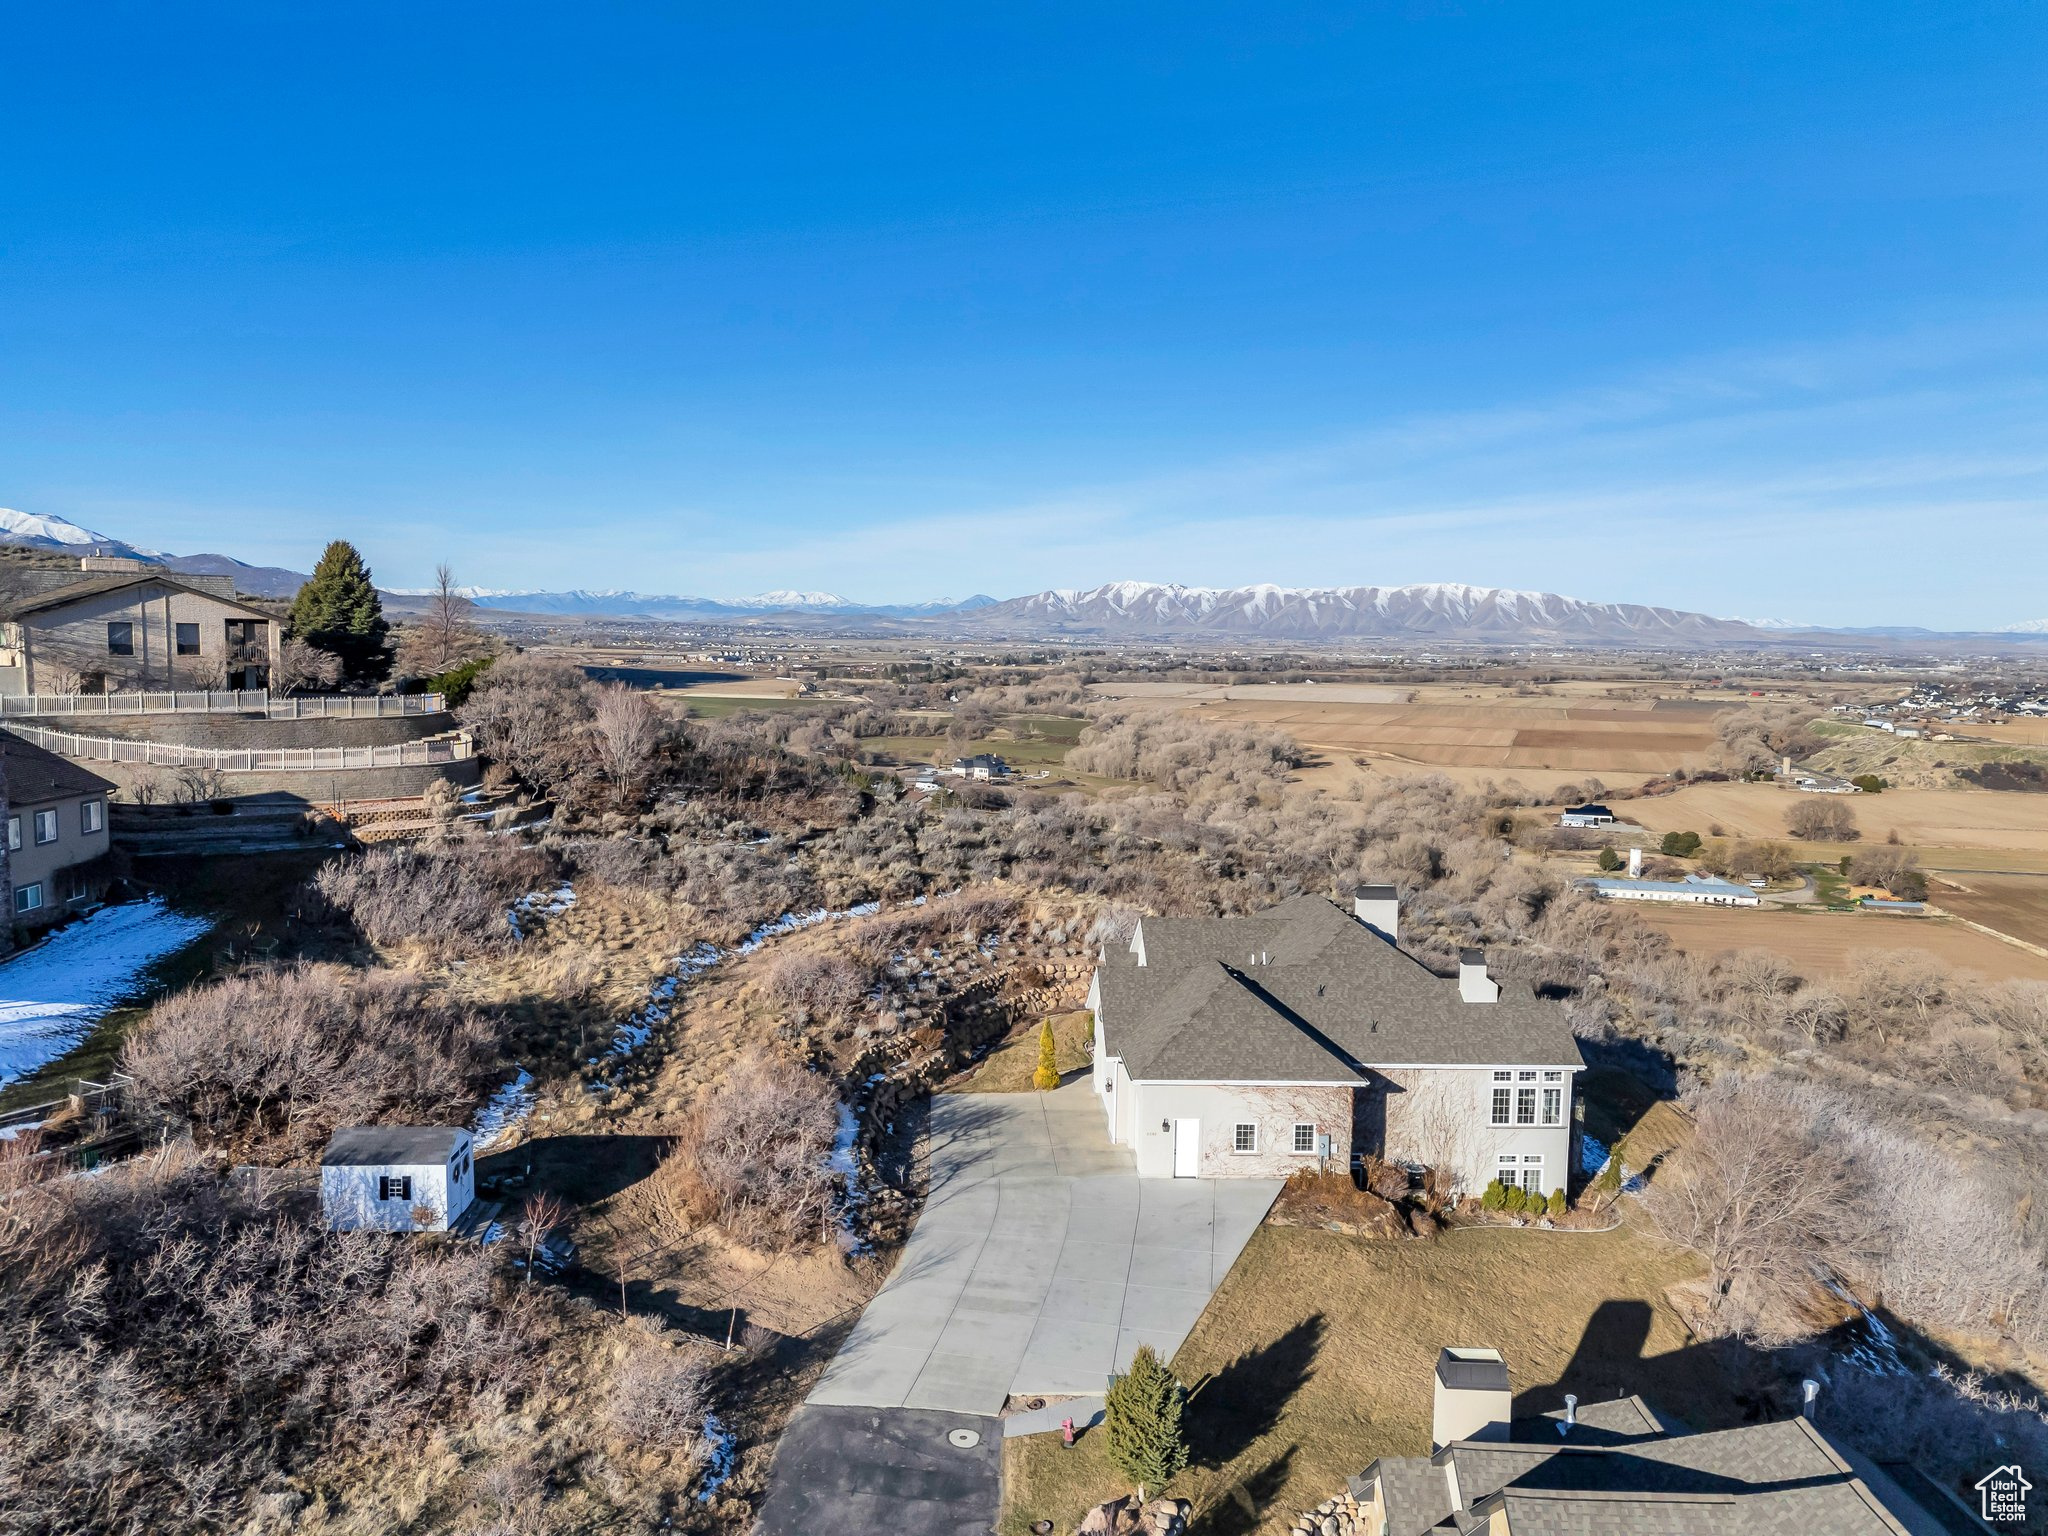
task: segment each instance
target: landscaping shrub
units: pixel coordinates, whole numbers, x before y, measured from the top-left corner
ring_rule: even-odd
[[[1506,1208],[1508,1190],[1497,1177],[1488,1183],[1482,1195],[1481,1204],[1483,1209],[1490,1211],[1500,1211]]]
[[[1051,1018],[1042,1021],[1038,1042],[1038,1057],[1033,1079],[1034,1086],[1041,1091],[1050,1091],[1060,1086],[1060,1075],[1057,1064],[1057,1050]]]
[[[1560,1218],[1566,1213],[1567,1207],[1566,1191],[1562,1188],[1558,1188],[1549,1195],[1547,1214],[1553,1220]]]
[[[786,1251],[822,1240],[834,1202],[834,1184],[826,1165],[839,1128],[839,1100],[827,1080],[783,1059],[757,1053],[741,1060],[718,1086],[691,1111],[657,1177],[692,1221],[714,1221],[734,1240],[766,1251]]]
[[[434,845],[396,844],[324,866],[314,878],[314,887],[335,911],[348,918],[367,939],[378,945],[394,945],[411,938],[438,941],[478,950],[507,947],[516,940],[507,916],[510,906],[523,895],[551,888],[558,879],[553,860],[541,850],[505,839],[474,837]]]
[[[1105,1398],[1106,1454],[1112,1466],[1136,1486],[1141,1496],[1159,1491],[1188,1464],[1189,1453],[1184,1424],[1185,1392],[1151,1345],[1139,1345],[1127,1371],[1114,1377]]]

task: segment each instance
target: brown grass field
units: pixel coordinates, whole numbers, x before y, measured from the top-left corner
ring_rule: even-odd
[[[1684,952],[1704,956],[1741,949],[1763,949],[1778,954],[1809,975],[1841,974],[1859,954],[1908,950],[1924,953],[1948,966],[1994,979],[2018,978],[2048,980],[2048,958],[1940,917],[1915,918],[1862,912],[1814,913],[1759,909],[1674,908],[1645,903],[1634,910],[1642,920],[1665,934]],[[1952,907],[1951,892],[1943,887],[1933,894],[1938,905]],[[1972,912],[1966,915],[2010,933],[2017,930]],[[2048,921],[2048,893],[2044,893],[2042,910],[2035,921]]]
[[[1931,897],[1941,906],[1971,920],[2048,949],[2048,875],[1985,875],[1969,874],[1934,881]]]
[[[1941,867],[1936,851],[1972,849],[1997,853],[1999,861],[1969,867],[2048,871],[2048,796],[1981,790],[1943,789],[1894,789],[1878,794],[1847,797],[1863,839],[1881,841],[1894,830],[1903,842],[1921,849],[1924,864]],[[1718,822],[1729,835],[1754,838],[1785,838],[1785,814],[1804,797],[1770,784],[1710,783],[1689,786],[1670,795],[1627,801],[1616,810],[1655,832],[1694,830],[1704,834]]]
[[[1189,1420],[1195,1463],[1168,1490],[1197,1504],[1195,1528],[1214,1533],[1285,1532],[1297,1513],[1328,1497],[1379,1454],[1420,1455],[1429,1451],[1432,1371],[1438,1347],[1449,1341],[1497,1346],[1508,1358],[1518,1414],[1557,1407],[1568,1389],[1590,1401],[1638,1391],[1699,1428],[1719,1427],[1737,1412],[1726,1381],[1664,1298],[1667,1289],[1699,1274],[1698,1259],[1629,1226],[1604,1235],[1483,1228],[1454,1232],[1433,1241],[1358,1238],[1309,1228],[1267,1226],[1258,1231],[1174,1360],[1176,1372],[1192,1391]],[[1039,1518],[1071,1531],[1089,1504],[1126,1491],[1107,1464],[1099,1428],[1067,1452],[1054,1434],[1011,1439],[1004,1446],[1004,1536],[1021,1536]]]

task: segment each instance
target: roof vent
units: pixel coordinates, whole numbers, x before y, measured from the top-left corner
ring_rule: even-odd
[[[1462,1001],[1469,1003],[1492,1003],[1499,1001],[1500,985],[1488,975],[1484,953],[1477,949],[1463,949],[1460,955],[1459,984]]]

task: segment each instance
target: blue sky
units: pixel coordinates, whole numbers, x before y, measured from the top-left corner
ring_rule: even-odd
[[[1470,581],[1769,618],[1983,628],[2048,614],[2048,10],[2036,3],[1212,6],[213,5],[5,5],[0,61],[0,505],[66,517],[134,542],[306,567],[330,535],[356,539],[386,585],[420,585],[444,557],[474,584],[734,594],[793,585],[888,601],[1138,578],[1212,584]]]

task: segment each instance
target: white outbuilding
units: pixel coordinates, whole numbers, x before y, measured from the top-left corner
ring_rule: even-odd
[[[474,1200],[474,1153],[471,1132],[458,1126],[387,1126],[345,1127],[334,1132],[321,1162],[322,1213],[330,1230],[446,1231]]]

